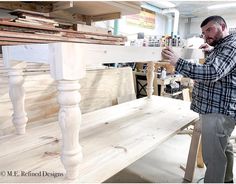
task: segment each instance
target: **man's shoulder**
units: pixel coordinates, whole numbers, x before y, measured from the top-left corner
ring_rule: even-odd
[[[235,41],[236,39],[236,33],[233,33],[229,35],[230,39],[228,40]]]
[[[228,35],[226,39],[221,43],[223,44],[219,44],[222,46],[220,47],[226,47],[224,46],[228,47],[232,47],[236,48],[236,34],[235,33],[233,34]]]

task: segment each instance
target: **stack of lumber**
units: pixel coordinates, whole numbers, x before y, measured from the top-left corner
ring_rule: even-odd
[[[42,26],[46,26],[49,27],[54,28],[59,26],[58,22],[57,22],[51,18],[50,18],[48,14],[44,13],[33,12],[25,11],[16,10],[16,11],[11,12],[11,15],[14,15],[18,17],[13,21],[17,22],[32,25]]]
[[[61,24],[51,18],[41,14],[37,14],[29,12],[16,11],[11,14],[18,16],[14,19],[8,18],[0,18],[0,45],[14,45],[21,44],[40,43],[63,42],[67,42],[90,43],[95,44],[118,45],[124,45],[127,37],[119,36],[114,36],[109,34],[95,33],[93,32],[75,31],[71,29],[72,25],[66,24]]]

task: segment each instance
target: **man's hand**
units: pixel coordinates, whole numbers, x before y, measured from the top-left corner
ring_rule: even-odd
[[[209,52],[213,50],[215,48],[211,46],[206,43],[203,44],[198,48],[201,49],[205,52]]]
[[[172,48],[167,46],[167,47],[163,49],[161,54],[162,54],[163,59],[169,62],[174,66],[175,66],[179,58],[180,57],[176,55]]]

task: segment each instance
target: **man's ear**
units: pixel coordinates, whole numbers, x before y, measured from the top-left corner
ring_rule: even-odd
[[[226,25],[223,23],[221,24],[222,30],[223,32],[226,28]]]

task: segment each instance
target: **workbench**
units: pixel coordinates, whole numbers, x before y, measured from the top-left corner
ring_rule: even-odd
[[[1,140],[1,147],[5,150],[2,154],[1,159],[1,168],[27,169],[34,172],[43,170],[57,172],[64,172],[63,165],[66,171],[66,178],[74,181],[91,182],[101,182],[110,177],[119,171],[151,151],[159,144],[174,135],[180,130],[184,128],[198,119],[198,115],[189,109],[190,103],[186,102],[162,97],[152,96],[153,91],[154,69],[154,61],[160,60],[162,48],[135,47],[72,43],[61,43],[39,44],[11,46],[3,46],[3,58],[5,66],[8,70],[9,80],[9,92],[14,111],[12,120],[19,135],[11,136]],[[82,116],[79,107],[80,97],[79,88],[80,90],[79,80],[86,75],[85,65],[105,63],[129,62],[136,62],[141,61],[148,62],[147,75],[147,97],[89,113]],[[42,131],[35,129],[25,134],[25,130],[27,121],[27,115],[24,109],[24,84],[23,69],[27,64],[27,62],[49,63],[52,77],[58,82],[58,102],[60,106],[58,117],[61,133],[57,129],[55,124],[48,126],[42,127]],[[52,140],[48,139],[42,140],[42,137],[49,136],[61,137],[62,141],[62,147],[60,151],[62,164],[59,160],[59,156],[51,160],[43,160],[38,152],[38,165],[27,167],[27,155],[39,145],[41,146],[47,144]],[[11,182],[18,182],[37,181],[32,179],[35,177],[4,177],[0,181]],[[61,178],[36,177],[38,182],[66,182],[66,180]],[[184,58],[186,53],[192,52],[193,50],[178,48],[173,49],[181,54]],[[196,50],[197,54],[193,55],[197,57],[202,56],[201,51]],[[21,152],[22,150],[29,151],[27,154]],[[16,153],[19,157],[17,160]]]

